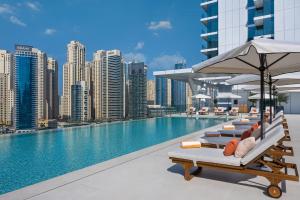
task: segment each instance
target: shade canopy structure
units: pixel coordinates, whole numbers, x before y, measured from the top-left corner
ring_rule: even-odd
[[[260,94],[254,94],[256,95],[249,96],[248,99],[251,100],[259,100],[261,98]],[[264,97],[266,99],[270,99],[270,95],[269,94],[265,94]]]
[[[199,99],[211,99],[211,97],[203,94],[196,94],[198,95],[193,95],[192,98]]]
[[[277,92],[280,93],[282,94],[283,93],[299,93],[300,91],[300,89],[297,89],[293,90],[284,90]]]
[[[280,86],[295,84],[300,84],[300,75],[294,76],[296,75],[284,74],[282,75],[276,76],[272,78],[272,82],[269,82],[269,80],[265,80],[265,83],[273,85]],[[232,85],[246,84],[249,85],[260,85],[260,76],[256,75],[249,74],[245,74],[243,75],[239,75],[233,78],[226,80],[226,82]]]
[[[293,42],[279,41],[271,39],[257,38],[229,51],[207,60],[192,67],[194,72],[205,73],[207,74],[212,73],[239,74],[254,74],[260,76],[260,89],[261,97],[260,101],[261,122],[264,120],[264,99],[263,101],[265,75],[272,77],[283,74],[288,73],[296,72],[300,71],[300,44]],[[262,139],[264,135],[264,123],[261,123],[261,135]]]
[[[238,99],[243,98],[241,96],[231,93],[223,92],[225,93],[217,93],[219,94],[215,97],[218,99]]]

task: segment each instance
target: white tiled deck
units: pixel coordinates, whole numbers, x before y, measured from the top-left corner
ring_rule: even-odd
[[[178,200],[187,199],[191,200],[206,199],[241,199],[245,200],[262,199],[270,199],[265,193],[265,189],[268,183],[264,178],[238,174],[226,173],[219,171],[204,169],[199,175],[188,182],[183,179],[181,167],[173,164],[168,158],[167,153],[178,146],[178,142],[184,139],[195,137],[204,131],[196,133],[180,138],[124,156],[80,170],[46,181],[0,196],[0,200],[5,199],[19,199],[44,200],[53,199],[74,200],[78,199],[82,200],[93,199],[122,199],[127,200],[144,199],[167,199]],[[292,141],[290,144],[294,147],[295,157],[287,158],[288,161],[297,163],[300,167],[300,115],[287,115]],[[284,192],[281,199],[299,199],[300,193],[300,183],[287,181],[282,184]],[[218,127],[212,127],[211,129],[215,129]]]

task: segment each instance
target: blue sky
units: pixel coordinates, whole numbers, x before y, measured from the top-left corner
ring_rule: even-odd
[[[148,78],[153,79],[152,71],[172,69],[177,61],[186,60],[187,65],[190,66],[201,61],[200,50],[201,45],[200,36],[201,29],[199,20],[201,15],[199,5],[201,0],[85,0],[42,0],[38,1],[6,0],[0,0],[0,25],[1,29],[0,44],[0,49],[14,50],[15,43],[32,45],[58,60],[59,66],[59,79],[60,91],[62,84],[62,66],[66,59],[66,45],[71,40],[78,40],[86,46],[87,60],[91,60],[93,52],[99,49],[120,49],[127,60],[134,58],[139,61],[144,61],[148,66]]]

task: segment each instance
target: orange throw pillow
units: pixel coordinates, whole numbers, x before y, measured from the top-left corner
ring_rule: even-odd
[[[251,127],[252,131],[255,131],[258,127],[259,129],[259,126],[257,122],[256,124],[252,125],[252,129]]]
[[[248,130],[244,132],[241,136],[241,140],[243,140],[251,136],[252,132],[251,130]]]
[[[234,155],[234,154],[239,142],[239,140],[235,138],[235,139],[230,140],[226,145],[224,149],[224,150],[223,154],[226,156],[229,156]]]

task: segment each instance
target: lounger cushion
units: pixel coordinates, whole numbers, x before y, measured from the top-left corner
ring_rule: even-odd
[[[261,154],[273,145],[276,145],[279,140],[285,136],[284,134],[284,130],[282,126],[277,126],[268,131],[268,134],[266,134],[266,137],[261,141],[249,152],[242,158],[241,163],[241,164],[245,165]]]
[[[251,136],[255,138],[256,140],[260,138],[261,136],[261,129],[259,128],[253,131],[252,132]]]
[[[221,136],[220,132],[205,132],[205,136],[208,137],[217,137]]]
[[[235,126],[233,125],[224,125],[223,128],[225,130],[235,130]]]
[[[225,145],[232,139],[234,138],[230,137],[209,137],[203,136],[205,137],[202,137],[198,139],[201,143],[205,143],[220,145]]]
[[[248,130],[246,129],[240,129],[238,130],[219,130],[220,133],[226,135],[239,136],[239,137],[246,131]]]
[[[233,139],[231,139],[226,145],[224,149],[223,154],[226,156],[230,156],[234,155],[236,149],[239,142],[239,140],[235,138]]]
[[[245,139],[240,141],[236,149],[235,153],[235,157],[241,158],[245,156],[255,145],[255,138],[253,137],[249,137]]]
[[[237,158],[233,156],[224,156],[223,153],[223,149],[209,148],[189,149],[183,149],[179,148],[175,150],[168,153],[168,156],[174,158],[184,159],[193,161],[196,164],[197,161],[204,162],[220,164],[235,166],[240,166],[240,164],[241,158]]]
[[[247,122],[235,121],[231,123],[236,126],[239,125],[253,125],[257,123],[257,121],[255,120],[252,121],[251,119],[250,122]]]

